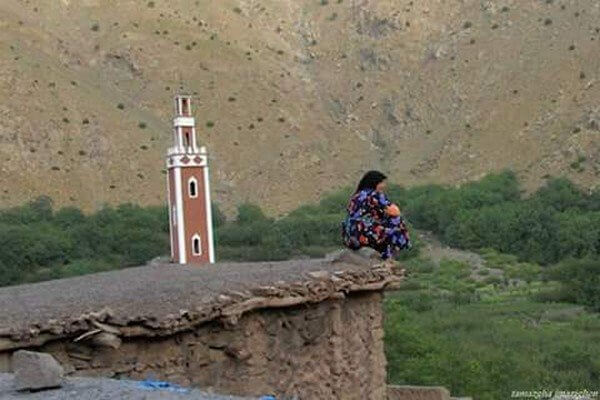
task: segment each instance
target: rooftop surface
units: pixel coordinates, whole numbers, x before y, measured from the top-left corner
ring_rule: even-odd
[[[89,400],[108,399],[147,400],[244,400],[259,400],[254,397],[239,397],[207,393],[199,389],[191,388],[182,388],[182,391],[152,390],[145,389],[140,381],[107,379],[108,378],[94,378],[72,377],[67,378],[63,387],[34,392],[18,392],[13,389],[12,374],[0,373],[0,399],[7,400]]]
[[[52,337],[69,336],[96,328],[124,336],[169,334],[204,321],[217,319],[235,321],[243,313],[253,309],[286,306],[321,301],[331,298],[340,298],[353,291],[378,290],[399,282],[401,275],[372,261],[352,254],[343,258],[250,263],[224,263],[201,266],[169,264],[151,265],[46,282],[9,287],[0,289],[0,350],[40,344]]]

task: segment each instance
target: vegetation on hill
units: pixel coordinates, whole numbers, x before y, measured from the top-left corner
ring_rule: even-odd
[[[534,265],[544,265],[545,280],[563,281],[563,287],[545,295],[579,303],[600,310],[600,291],[598,283],[600,268],[600,191],[585,192],[565,178],[554,178],[532,195],[524,197],[514,174],[508,170],[459,187],[430,185],[407,188],[392,185],[389,189],[390,197],[399,203],[413,227],[433,231],[446,245],[480,251],[491,249],[507,254],[520,262],[513,267],[513,273],[536,275]],[[0,214],[0,285],[9,285],[77,275],[142,264],[155,257],[169,253],[167,207],[143,207],[125,203],[117,207],[107,206],[95,214],[87,215],[70,206],[54,211],[51,198],[42,196],[28,204],[3,210]],[[318,203],[303,206],[278,219],[266,216],[258,205],[240,204],[235,220],[227,221],[217,206],[213,205],[218,259],[240,261],[281,260],[293,257],[320,257],[340,246],[340,225],[351,190],[347,188],[326,196]],[[400,253],[401,258],[407,259],[419,255],[418,241],[413,250]]]
[[[474,281],[464,275],[470,266],[447,261],[435,268],[426,260],[411,261],[409,267],[412,274],[411,283],[401,291],[387,294],[385,301],[385,343],[388,366],[388,381],[397,384],[446,386],[454,396],[469,396],[483,400],[509,399],[513,390],[597,390],[600,373],[600,315],[569,303],[540,302],[537,296],[547,284],[537,279],[529,283],[505,284],[503,277],[496,281]]]
[[[115,208],[108,206],[93,215],[84,215],[78,208],[66,207],[53,212],[51,198],[42,196],[25,205],[0,211],[0,285],[7,285],[66,277],[143,264],[149,259],[168,252],[168,219],[166,207],[141,207],[125,203]]]
[[[517,180],[511,172],[495,175],[490,175],[477,182],[470,183],[457,188],[450,188],[434,185],[414,188],[398,194],[406,200],[406,210],[414,224],[420,228],[434,231],[444,242],[451,246],[473,249],[491,247],[503,252],[517,255],[520,259],[545,264],[555,263],[568,257],[582,257],[588,255],[597,255],[600,251],[600,190],[586,193],[565,178],[553,178],[531,196],[525,198],[521,196]]]
[[[410,276],[400,292],[386,295],[386,347],[390,383],[445,385],[454,394],[486,399],[507,398],[512,390],[532,390],[545,387],[577,390],[596,387],[600,376],[600,337],[598,333],[600,326],[600,193],[583,191],[566,179],[554,178],[532,195],[524,196],[513,172],[502,172],[459,187],[431,185],[408,188],[390,186],[388,195],[400,205],[411,226],[432,231],[447,245],[478,251],[484,265],[476,268],[464,262],[445,259],[437,263],[423,257],[418,241],[413,250],[401,253]],[[117,207],[107,206],[95,214],[86,215],[72,206],[53,211],[51,198],[40,197],[30,203],[0,211],[0,285],[10,285],[101,271],[141,264],[169,252],[167,208],[123,204]],[[218,260],[280,260],[292,257],[318,257],[340,246],[340,225],[351,187],[323,197],[320,202],[303,206],[278,219],[267,216],[258,205],[240,204],[235,220],[227,221],[217,206],[213,204]]]
[[[521,261],[549,265],[564,261],[551,269],[553,279],[565,280],[570,288],[587,284],[579,275],[559,272],[575,268],[576,262],[567,260],[587,258],[586,270],[593,271],[600,251],[600,190],[585,192],[565,178],[550,178],[546,185],[530,196],[524,197],[513,172],[505,171],[459,187],[436,185],[429,185],[407,188],[392,185],[389,189],[389,196],[400,204],[411,226],[432,231],[445,243],[454,247],[477,250],[487,248],[514,255]],[[48,279],[141,264],[157,256],[169,254],[167,207],[143,207],[125,203],[117,207],[107,206],[95,214],[87,215],[70,206],[54,211],[51,198],[43,196],[23,206],[6,209],[0,212],[0,284],[5,285]],[[340,246],[340,225],[351,190],[347,188],[323,197],[319,203],[302,206],[278,219],[266,216],[258,205],[240,204],[235,220],[228,221],[214,204],[217,256],[221,260],[281,260],[293,257],[318,257]],[[418,255],[419,243],[414,250],[400,254],[404,259]],[[599,300],[589,299],[590,304],[596,304]]]

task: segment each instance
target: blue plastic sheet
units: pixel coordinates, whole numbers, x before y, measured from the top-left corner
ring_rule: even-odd
[[[140,381],[138,386],[143,389],[150,390],[157,390],[173,392],[180,393],[188,393],[189,389],[180,386],[169,382],[164,381],[148,380]]]
[[[173,392],[180,393],[188,393],[190,389],[168,382],[147,379],[138,383],[138,387],[147,390],[157,390]],[[259,400],[277,400],[275,396],[269,395],[264,395],[259,398]]]

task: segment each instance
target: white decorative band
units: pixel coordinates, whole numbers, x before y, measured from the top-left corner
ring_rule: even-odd
[[[188,154],[190,155],[182,154],[177,155],[172,155],[166,159],[166,166],[168,169],[176,167],[203,167],[207,165],[207,157],[204,155],[200,155]]]
[[[173,123],[174,127],[183,126],[190,127],[194,127],[195,125],[195,119],[192,117],[177,117],[173,119]]]
[[[206,156],[207,154],[206,147],[204,146],[200,147],[199,149],[192,146],[187,146],[187,148],[183,146],[173,146],[169,147],[166,155],[168,156],[187,155],[193,158],[195,155]]]

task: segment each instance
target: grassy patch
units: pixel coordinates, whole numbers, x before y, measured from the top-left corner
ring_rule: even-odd
[[[388,365],[388,382],[398,384],[425,385],[441,385],[447,387],[453,395],[493,400],[510,397],[511,390],[525,390],[551,386],[571,390],[597,387],[597,380],[600,373],[600,320],[597,314],[574,312],[572,305],[559,303],[549,304],[538,303],[526,298],[509,296],[497,302],[474,302],[467,304],[458,304],[442,299],[425,290],[409,290],[387,295],[385,301],[385,342]]]

